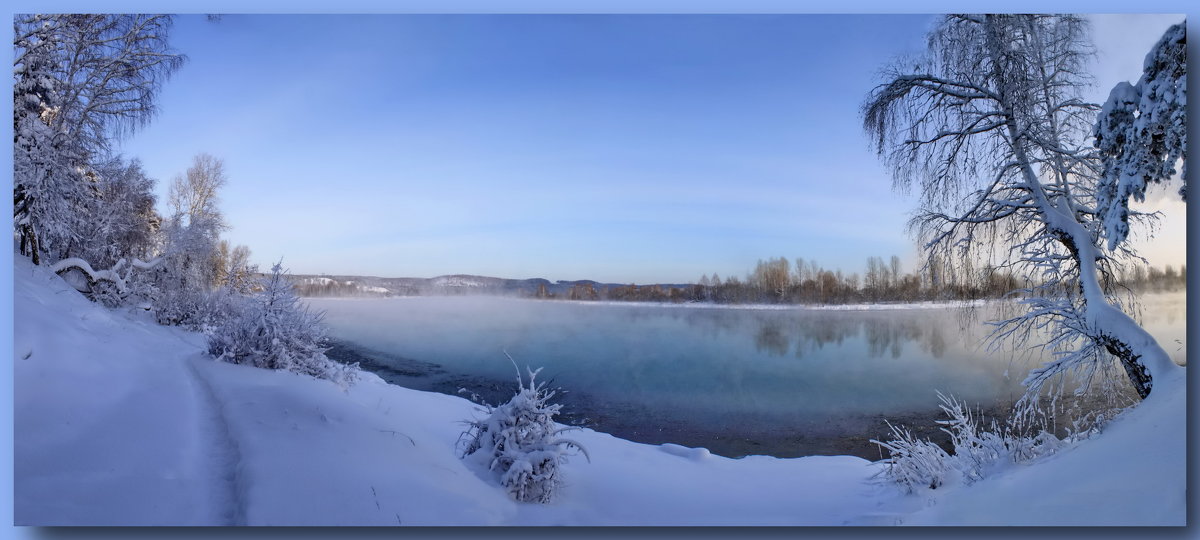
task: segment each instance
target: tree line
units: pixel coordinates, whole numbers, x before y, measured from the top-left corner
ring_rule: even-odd
[[[931,263],[911,272],[904,271],[899,257],[894,255],[887,259],[876,256],[868,257],[862,273],[825,268],[812,259],[779,257],[759,260],[754,268],[743,277],[731,276],[724,279],[716,273],[703,275],[696,283],[681,285],[644,285],[598,286],[591,283],[579,283],[561,293],[548,292],[544,286],[532,296],[545,299],[662,302],[706,302],[724,304],[840,304],[939,301],[957,301],[1021,296],[1021,291],[1037,285],[1031,279],[1019,277],[1008,270],[984,264],[977,268]],[[1177,270],[1172,266],[1128,265],[1116,278],[1114,285],[1140,292],[1180,290],[1186,288],[1186,265]]]

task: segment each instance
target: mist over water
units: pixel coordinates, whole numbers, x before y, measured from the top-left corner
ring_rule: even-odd
[[[307,299],[314,308],[325,310],[331,336],[340,343],[332,353],[344,360],[358,360],[393,384],[454,394],[462,387],[493,404],[507,400],[515,390],[516,371],[504,354],[506,350],[521,368],[544,368],[538,378],[566,391],[554,400],[564,404],[564,420],[640,442],[703,446],[721,455],[767,454],[785,457],[820,454],[852,454],[878,460],[880,451],[867,440],[886,436],[885,419],[908,424],[922,432],[936,432],[937,390],[989,411],[1003,411],[1022,394],[1020,383],[1030,366],[1042,359],[986,353],[984,320],[995,318],[997,305],[977,309],[941,308],[845,311],[801,308],[773,310],[667,305],[605,304],[462,296],[370,299]],[[1149,295],[1143,299],[1143,321],[1174,357],[1183,360],[1186,311],[1183,293]]]

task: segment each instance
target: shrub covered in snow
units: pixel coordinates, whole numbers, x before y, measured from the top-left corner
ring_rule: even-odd
[[[357,379],[357,367],[340,364],[326,357],[324,344],[325,332],[322,322],[323,313],[312,312],[302,305],[285,276],[280,264],[276,263],[272,268],[272,274],[263,280],[263,290],[240,304],[239,312],[226,318],[211,331],[209,338],[209,352],[221,360],[237,364],[245,364],[268,369],[285,370],[330,380],[346,387]]]
[[[891,457],[881,462],[885,467],[881,473],[886,478],[904,487],[910,492],[923,487],[935,489],[944,484],[948,475],[952,472],[952,457],[937,445],[927,440],[918,439],[907,429],[888,423],[893,439],[886,442],[870,441],[889,451]]]
[[[562,482],[560,466],[567,461],[568,452],[574,449],[590,460],[585,449],[575,441],[559,438],[560,433],[570,428],[561,428],[552,420],[562,405],[547,403],[556,394],[535,382],[539,370],[529,372],[528,387],[518,373],[518,391],[510,401],[497,407],[487,407],[488,418],[468,422],[469,427],[460,443],[466,443],[461,449],[463,458],[473,457],[500,475],[499,481],[516,501],[547,503],[555,497]]]
[[[888,424],[894,439],[885,442],[870,441],[889,451],[890,457],[881,462],[885,469],[880,473],[886,478],[904,487],[910,492],[923,487],[935,489],[956,479],[965,484],[970,484],[987,476],[1002,463],[1027,462],[1053,453],[1066,443],[1045,430],[1035,428],[1036,435],[1027,435],[1011,427],[1001,428],[994,420],[988,429],[984,429],[969,409],[956,399],[938,393],[942,403],[940,407],[949,419],[937,421],[943,431],[950,435],[954,453],[948,453],[931,441],[918,439],[906,429]],[[1081,438],[1073,435],[1067,442]]]

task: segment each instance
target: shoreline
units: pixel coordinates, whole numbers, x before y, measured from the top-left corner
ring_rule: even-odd
[[[718,456],[734,459],[758,456],[787,459],[821,456],[851,456],[873,461],[887,457],[870,439],[885,440],[891,435],[886,422],[903,425],[922,438],[927,438],[948,450],[952,448],[949,438],[935,421],[945,419],[935,400],[922,410],[895,411],[887,413],[857,414],[834,418],[814,417],[804,421],[772,425],[768,422],[758,423],[751,417],[733,423],[746,429],[732,431],[719,429],[695,418],[660,418],[656,422],[640,413],[645,411],[635,403],[614,403],[603,401],[583,390],[575,389],[559,395],[555,402],[564,406],[555,421],[565,426],[588,429],[635,443],[651,445],[673,444],[689,448],[702,448]],[[362,370],[378,377],[387,384],[410,390],[429,392],[461,398],[479,407],[481,400],[494,406],[506,402],[515,392],[512,381],[465,373],[450,372],[440,365],[371,349],[347,340],[331,338],[331,359],[342,363],[359,362]],[[992,403],[983,410],[987,416],[994,417],[1012,404]]]
[[[439,298],[444,299],[496,299],[534,302],[551,304],[617,306],[658,308],[701,309],[761,311],[887,311],[974,308],[1013,301],[1008,299],[982,299],[955,301],[928,301],[893,303],[815,304],[727,304],[708,302],[660,302],[605,300],[562,300],[500,295],[481,295],[417,295],[395,296],[315,296],[301,297],[305,302],[312,299],[325,300],[358,301],[363,300],[389,300],[398,301]]]

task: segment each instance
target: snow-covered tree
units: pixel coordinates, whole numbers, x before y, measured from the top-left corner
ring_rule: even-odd
[[[357,380],[357,366],[347,366],[329,359],[325,354],[325,330],[322,323],[323,313],[310,311],[297,296],[280,263],[272,266],[272,273],[262,280],[262,291],[235,304],[229,315],[223,318],[211,333],[209,339],[209,352],[219,360],[237,364],[244,364],[267,369],[284,370],[333,381],[345,387]]]
[[[167,42],[171,18],[163,15],[105,15],[59,14],[55,15],[16,15],[14,19],[14,225],[23,252],[40,264],[44,255],[53,263],[66,257],[78,257],[80,248],[93,242],[93,230],[85,218],[99,202],[100,192],[95,181],[95,166],[106,158],[113,140],[146,123],[154,112],[154,100],[162,83],[182,64],[184,57],[172,51]]]
[[[1099,191],[1097,205],[1104,218],[1105,232],[1110,250],[1125,241],[1129,233],[1129,197],[1142,201],[1149,185],[1168,181],[1177,173],[1176,166],[1182,162],[1180,196],[1186,200],[1186,29],[1183,22],[1170,27],[1145,58],[1143,74],[1135,86],[1123,81],[1113,88],[1101,112],[1094,131],[1096,146],[1104,157],[1103,182]]]
[[[118,156],[97,164],[93,175],[99,201],[93,212],[86,218],[92,233],[80,256],[97,266],[109,267],[122,258],[131,257],[149,260],[155,256],[158,245],[157,234],[162,224],[162,219],[155,210],[154,180],[146,176],[138,159],[126,161]]]
[[[1104,288],[1112,271],[1134,254],[1120,241],[1107,251],[1103,249],[1103,214],[1097,203],[1102,167],[1100,157],[1088,143],[1099,107],[1081,100],[1080,91],[1089,80],[1083,69],[1090,51],[1084,19],[1061,15],[952,15],[944,17],[929,34],[927,54],[898,63],[887,73],[887,82],[875,88],[863,106],[864,125],[883,159],[892,167],[897,188],[918,187],[922,205],[912,224],[930,260],[957,261],[960,266],[977,259],[999,261],[998,266],[1032,278],[1034,285],[1024,292],[1027,312],[998,323],[997,340],[1008,338],[1056,352],[1054,359],[1031,373],[1026,382],[1029,396],[1036,396],[1050,376],[1067,372],[1092,373],[1115,355],[1140,396],[1150,395],[1153,378],[1177,369],[1155,339],[1121,309],[1118,298]],[[1048,343],[1030,343],[1036,332],[1048,332]]]
[[[184,175],[176,176],[168,191],[168,205],[172,213],[164,225],[164,241],[162,270],[158,275],[159,297],[155,303],[159,321],[165,324],[181,324],[198,325],[205,316],[202,307],[208,302],[207,295],[219,286],[218,277],[220,234],[226,227],[218,206],[218,191],[227,181],[222,160],[207,154],[198,154]]]
[[[227,287],[241,294],[249,294],[256,284],[257,280],[252,276],[258,272],[258,266],[249,262],[250,252],[249,248],[243,244],[231,248],[228,240],[220,240],[218,244],[217,255],[215,262],[215,278],[218,285],[222,287]]]
[[[488,407],[486,419],[469,421],[462,453],[463,458],[473,457],[500,475],[500,482],[515,501],[549,503],[560,490],[562,479],[560,465],[565,463],[572,448],[590,460],[585,449],[577,442],[558,436],[568,428],[561,428],[552,420],[562,405],[548,403],[556,392],[546,390],[545,385],[536,383],[536,376],[539,371],[529,371],[529,382],[527,387],[518,371],[518,391],[510,401],[497,407]]]

